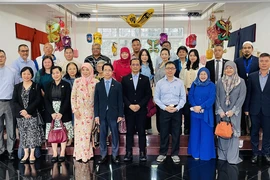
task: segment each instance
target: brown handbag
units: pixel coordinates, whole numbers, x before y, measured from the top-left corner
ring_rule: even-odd
[[[48,142],[51,143],[62,143],[67,141],[68,140],[66,127],[63,125],[62,120],[59,120],[61,125],[62,126],[58,129],[54,129],[54,126],[55,120],[52,120],[50,130],[48,136]]]
[[[228,120],[230,121],[221,119],[219,123],[217,125],[215,131],[215,135],[219,136],[220,137],[225,139],[229,139],[231,138],[233,134],[233,130],[232,125],[230,119]]]

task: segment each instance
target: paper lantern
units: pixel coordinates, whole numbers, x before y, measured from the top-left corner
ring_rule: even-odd
[[[161,33],[160,36],[160,46],[162,46],[163,42],[168,41],[168,37],[167,33]]]
[[[95,32],[93,36],[94,36],[94,43],[98,43],[98,44],[102,45],[102,34],[98,32]]]
[[[92,34],[87,34],[86,37],[87,37],[87,41],[88,43],[92,43]]]

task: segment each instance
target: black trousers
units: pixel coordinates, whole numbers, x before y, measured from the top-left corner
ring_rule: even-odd
[[[178,155],[179,153],[180,138],[181,132],[181,124],[180,117],[182,117],[182,110],[181,108],[178,112],[170,113],[166,111],[160,109],[160,155],[167,155],[169,143],[169,135],[171,131],[172,139],[172,151],[171,155]]]
[[[156,106],[157,110],[156,115],[156,127],[158,132],[160,133],[160,112],[161,108],[160,110],[159,106]]]
[[[261,155],[259,154],[266,155],[270,155],[270,116],[264,116],[261,110],[260,113],[256,115],[250,115],[251,119],[252,126],[251,129],[251,141],[253,153],[255,155]],[[259,131],[261,127],[263,131],[262,148],[261,154],[258,148],[259,146]]]
[[[191,115],[190,109],[190,105],[188,101],[188,98],[187,101],[184,106],[183,108],[184,122],[184,129],[190,130],[190,113]],[[181,118],[181,123],[182,121],[182,116]]]
[[[134,143],[134,138],[135,128],[138,133],[139,140],[139,144],[140,152],[144,152],[145,153],[146,142],[145,125],[146,117],[146,113],[134,113],[130,114],[125,116],[125,117],[127,129],[126,138],[126,151],[128,152],[132,152],[132,148]]]

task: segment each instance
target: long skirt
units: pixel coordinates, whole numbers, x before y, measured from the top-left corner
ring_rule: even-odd
[[[37,119],[37,117],[32,117],[28,119],[22,118],[17,118],[17,123],[20,136],[20,147],[25,149],[26,148],[30,148],[32,149],[38,146],[41,146],[44,133],[42,127],[38,126]]]
[[[191,124],[189,141],[188,148],[188,154],[192,155],[194,158],[198,158],[202,160],[209,160],[213,158],[216,158],[215,147],[214,138],[213,127],[211,127],[202,119],[193,117],[191,113]]]

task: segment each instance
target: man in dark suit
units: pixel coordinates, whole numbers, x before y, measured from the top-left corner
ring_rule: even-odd
[[[252,55],[253,49],[253,44],[249,41],[247,41],[243,43],[242,47],[242,51],[243,57],[236,59],[235,62],[237,67],[238,75],[245,80],[246,85],[247,85],[249,74],[251,73],[259,70],[259,65],[258,58]],[[245,117],[244,110],[242,110],[241,125],[241,135],[248,135],[247,132],[249,131],[247,126],[248,122],[246,122],[247,118]]]
[[[228,60],[222,58],[223,53],[224,53],[222,45],[216,45],[214,48],[214,54],[215,58],[213,60],[207,61],[206,66],[205,66],[210,72],[210,78],[213,83],[216,83],[223,75],[224,65]]]
[[[248,77],[248,81],[246,101],[244,108],[246,115],[250,115],[252,124],[251,133],[251,140],[253,155],[252,160],[251,158],[252,163],[257,163],[260,155],[264,155],[267,163],[270,164],[270,130],[269,132],[270,126],[270,80],[269,76],[270,60],[270,55],[267,53],[262,53],[259,58],[259,71],[251,73]],[[263,131],[262,148],[261,153],[259,150],[259,131],[261,127]]]
[[[123,102],[122,87],[120,83],[112,79],[113,70],[113,66],[109,63],[105,63],[102,68],[104,76],[104,78],[95,86],[94,108],[95,122],[100,125],[100,151],[101,157],[98,163],[104,163],[107,158],[107,148],[106,139],[108,132],[108,128],[109,126],[112,136],[112,159],[114,163],[119,163],[119,158],[118,154],[119,146],[119,142],[118,125],[117,123],[121,121],[123,116]]]
[[[140,161],[146,161],[146,149],[145,151],[146,144],[145,123],[147,112],[147,104],[150,99],[151,95],[151,89],[150,85],[149,78],[139,73],[141,68],[141,61],[137,58],[135,58],[130,61],[130,65],[132,73],[122,78],[122,83],[123,93],[125,118],[127,123],[126,144],[126,154],[123,161],[132,161],[133,157],[132,156],[132,149],[134,137],[134,133],[135,127],[138,132],[139,139],[140,157]]]

